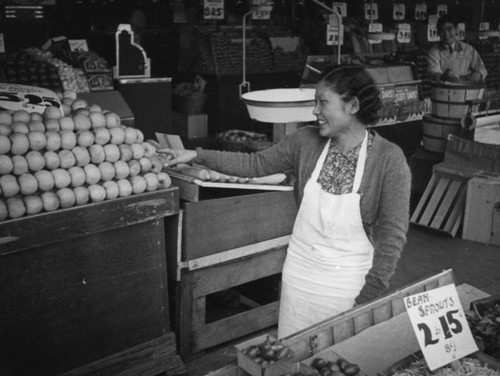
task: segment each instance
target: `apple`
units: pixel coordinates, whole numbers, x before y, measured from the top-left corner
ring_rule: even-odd
[[[141,166],[138,160],[133,159],[127,162],[129,166],[129,176],[135,176],[141,173]]]
[[[11,153],[17,155],[25,154],[28,151],[29,147],[29,141],[27,135],[22,133],[14,132],[10,135],[11,148],[10,146],[10,149]]]
[[[59,120],[55,119],[47,119],[44,124],[45,126],[45,131],[57,131],[61,130],[60,122],[60,118]]]
[[[108,144],[104,145],[104,150],[106,158],[105,160],[109,162],[113,163],[119,160],[120,156],[120,151],[118,146],[114,144]]]
[[[113,112],[108,112],[106,113],[105,114],[106,122],[106,126],[107,128],[111,128],[118,127],[120,124],[121,120],[117,114]]]
[[[127,144],[122,144],[117,147],[119,147],[120,155],[120,160],[127,162],[133,158],[133,152],[131,146]]]
[[[152,166],[151,168],[152,172],[157,173],[161,172],[163,168],[163,164],[160,158],[156,157],[152,157],[150,158]]]
[[[28,123],[30,120],[30,115],[28,111],[24,110],[17,110],[12,113],[12,119],[13,123],[17,122],[21,122]]]
[[[129,176],[130,170],[128,163],[124,161],[119,160],[115,162],[114,163],[114,167],[116,172],[115,177],[117,179],[123,179]]]
[[[79,146],[85,147],[89,147],[94,143],[95,139],[94,133],[92,131],[88,130],[82,130],[77,133],[77,142]]]
[[[75,195],[75,201],[76,205],[84,205],[89,202],[90,195],[89,197],[89,192],[87,188],[83,186],[78,186],[73,189],[73,191]]]
[[[111,162],[104,161],[98,165],[99,170],[101,175],[101,180],[104,181],[108,181],[114,178],[116,174],[116,171],[114,166]]]
[[[43,191],[47,191],[51,190],[54,186],[54,177],[50,171],[44,170],[39,170],[41,171],[37,171],[34,175],[38,182],[38,186],[39,190]]]
[[[44,168],[45,166],[45,159],[43,155],[38,151],[31,150],[33,151],[29,151],[26,155],[26,159],[28,164],[29,171],[30,170],[34,172],[38,171]]]
[[[7,198],[12,197],[18,194],[20,190],[20,189],[19,185],[15,176],[9,174],[7,175],[0,176],[0,189],[2,193],[3,197]]]
[[[124,143],[125,137],[125,131],[120,127],[112,127],[114,128],[109,128],[110,135],[111,137],[110,141],[112,144],[119,145]]]
[[[104,145],[108,143],[109,142],[111,138],[110,131],[106,128],[96,128],[95,130],[94,128],[95,143],[100,145]]]
[[[11,157],[10,157],[6,155],[0,155],[0,176],[3,175],[10,174],[13,170],[14,166]]]
[[[45,132],[47,142],[46,143],[46,150],[55,151],[59,150],[61,146],[61,138],[59,132],[52,130]]]
[[[159,182],[157,174],[152,172],[149,172],[143,175],[143,176],[146,181],[147,185],[146,191],[153,191],[157,190],[159,186]]]
[[[89,185],[95,184],[101,180],[101,173],[99,169],[96,165],[92,164],[89,164],[83,167],[83,168],[86,175],[86,183]]]
[[[58,152],[58,156],[61,162],[60,164],[60,168],[65,169],[69,169],[74,166],[75,166],[76,162],[76,159],[74,155],[71,150],[69,150],[63,149]]]
[[[75,101],[77,99],[77,95],[76,91],[68,89],[64,91],[63,92],[63,99],[66,98],[70,99],[71,101]]]
[[[73,115],[73,119],[75,127],[75,130],[79,131],[88,130],[91,128],[91,123],[89,118],[86,114],[79,113]]]
[[[131,183],[133,191],[134,194],[138,194],[142,193],[146,190],[147,186],[147,182],[143,176],[138,175],[136,176],[130,177],[129,179]]]
[[[43,117],[46,119],[59,119],[62,115],[61,109],[59,107],[55,106],[47,106],[44,111],[43,113]]]
[[[88,104],[87,101],[81,98],[78,98],[74,99],[71,105],[72,110],[75,111],[81,108],[85,108],[84,109],[88,108]]]
[[[38,151],[44,149],[46,145],[47,140],[45,135],[46,134],[41,131],[32,131],[28,133],[29,148],[32,150]]]
[[[90,156],[89,152],[86,147],[79,146],[75,146],[72,150],[72,151],[75,156],[76,161],[76,165],[82,167],[90,163]]]
[[[54,178],[54,187],[58,189],[68,187],[71,183],[71,176],[67,170],[60,168],[56,169],[51,171],[51,172]]]
[[[119,195],[119,190],[118,185],[115,181],[111,180],[107,181],[106,181],[101,185],[105,188],[106,194],[106,199],[108,200],[117,198]]]
[[[58,209],[60,205],[59,199],[56,193],[52,191],[46,191],[41,194],[42,204],[43,202],[43,207],[45,211],[50,212],[54,211]]]
[[[31,112],[30,115],[30,122],[36,121],[37,122],[39,121],[43,123],[44,118],[42,114],[38,112]]]
[[[18,176],[28,172],[29,168],[28,162],[26,158],[24,156],[20,155],[15,155],[11,157],[13,168],[12,172],[13,174]]]
[[[12,132],[16,132],[26,134],[30,133],[29,132],[29,128],[27,124],[28,123],[18,121],[16,122],[14,122],[11,126]]]
[[[106,191],[104,187],[100,185],[94,184],[87,186],[89,192],[90,198],[92,202],[100,202],[106,199]]]
[[[23,200],[19,197],[11,197],[6,199],[6,204],[9,215],[9,218],[14,219],[22,217],[26,212],[26,208],[25,208]]]
[[[9,111],[5,110],[0,110],[0,124],[11,125],[13,122],[12,115]]]
[[[24,203],[26,210],[26,214],[30,215],[34,215],[40,213],[43,209],[43,202],[40,196],[36,195],[28,195],[24,197],[23,198]]]
[[[70,188],[62,188],[58,190],[57,190],[56,194],[57,194],[60,204],[61,209],[62,208],[68,208],[74,206],[76,202],[76,199],[74,191]]]
[[[10,126],[5,124],[0,124],[0,135],[9,136],[12,132],[12,130]]]
[[[159,172],[157,175],[160,187],[161,188],[169,188],[171,185],[171,179],[169,175],[165,172]]]
[[[45,160],[45,168],[49,170],[53,170],[59,167],[60,165],[60,159],[58,155],[59,154],[54,151],[45,151],[43,155]]]
[[[75,129],[75,125],[72,117],[70,116],[64,116],[58,119],[58,123],[59,125],[61,130],[74,131]]]
[[[70,168],[69,168],[68,172],[70,173],[71,179],[71,186],[74,187],[82,186],[85,183],[86,179],[86,175],[83,168],[79,166],[74,166]]]
[[[8,136],[4,135],[0,135],[0,155],[7,154],[11,149],[11,142]]]
[[[91,163],[97,165],[101,163],[105,160],[105,154],[103,146],[98,144],[92,144],[88,149],[90,155]]]
[[[38,189],[38,180],[31,174],[24,174],[18,177],[18,182],[20,189],[20,193],[23,195],[30,195],[35,193]]]
[[[44,123],[40,120],[30,120],[30,121],[28,124],[28,128],[30,132],[34,131],[45,132],[45,127]]]
[[[76,135],[73,131],[67,130],[62,130],[60,131],[61,143],[61,148],[64,149],[69,150],[73,149],[76,145],[77,143],[77,139]]]
[[[90,109],[88,110],[90,110],[89,117],[89,118],[91,122],[91,127],[94,129],[101,128],[106,126],[106,119],[104,115],[101,111],[94,111]]]
[[[139,162],[141,167],[141,173],[144,174],[150,172],[152,168],[152,163],[150,158],[144,157],[140,159],[139,158]]]
[[[1,200],[0,201],[0,223],[8,218],[8,209],[6,204],[5,201]]]
[[[137,141],[137,133],[135,129],[130,127],[124,127],[125,135],[124,143],[131,145]]]
[[[136,134],[136,142],[138,143],[142,143],[144,140],[144,136],[143,132],[139,129],[135,128]]]
[[[133,191],[132,186],[129,180],[125,179],[121,179],[117,181],[117,182],[119,190],[119,196],[122,197],[126,197],[132,194]]]

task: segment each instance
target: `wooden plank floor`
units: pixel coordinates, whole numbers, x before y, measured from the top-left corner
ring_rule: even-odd
[[[498,265],[500,265],[500,246],[488,245],[476,242],[464,240],[458,237],[452,238],[441,232],[416,226],[412,226],[408,235],[408,241],[399,264],[398,269],[392,280],[391,290],[397,289],[412,283],[431,274],[436,274],[446,269],[452,268],[458,284],[467,283],[484,291],[491,294],[500,294],[500,273],[498,273]],[[219,346],[187,359],[183,359],[189,376],[204,376],[211,371],[216,370],[236,361],[236,354],[234,348],[234,344],[241,342],[246,338],[256,337],[260,332],[238,340]],[[277,328],[273,326],[266,331],[275,334]]]

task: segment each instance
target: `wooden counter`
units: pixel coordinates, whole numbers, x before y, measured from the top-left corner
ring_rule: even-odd
[[[168,300],[164,221],[178,213],[178,188],[170,188],[153,192],[6,221],[0,224],[0,374],[11,376],[50,375],[113,375],[120,374],[135,375],[180,374],[185,370],[176,352],[175,335],[171,332]]]

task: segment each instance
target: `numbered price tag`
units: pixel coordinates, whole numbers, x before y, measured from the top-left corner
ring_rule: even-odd
[[[397,40],[398,43],[402,43],[406,44],[411,42],[411,25],[407,23],[403,23],[398,25],[398,29]]]
[[[438,16],[440,16],[448,14],[448,6],[445,4],[438,4],[437,7],[437,12],[436,12]]]
[[[437,27],[435,24],[428,24],[427,31],[427,40],[430,42],[436,42],[440,40]]]
[[[383,27],[382,23],[370,23],[369,26],[369,33],[380,33],[383,31]],[[381,44],[382,42],[382,40],[372,39],[368,39],[369,44]]]
[[[333,2],[332,4],[332,8],[344,18],[345,17],[347,17],[347,3],[343,2]]]
[[[89,51],[87,43],[88,42],[84,39],[75,39],[71,40],[72,39],[68,40],[68,41],[71,53],[72,52],[76,51],[77,52],[87,52]]]
[[[53,91],[43,88],[16,84],[0,83],[0,108],[16,111],[19,110],[25,110],[28,112],[34,112],[43,113],[48,106],[56,106],[61,109],[61,104],[57,96]]]
[[[474,340],[461,305],[455,285],[451,284],[404,298],[404,303],[419,344],[428,366],[431,371],[457,360],[479,350]]]
[[[368,20],[378,20],[379,15],[378,14],[378,7],[377,3],[365,3],[365,8],[364,6],[365,12],[365,19]]]
[[[489,22],[481,22],[479,25],[479,30],[482,31],[487,31],[490,29],[490,25]]]
[[[427,17],[427,5],[424,3],[419,3],[421,4],[416,4],[415,9],[415,20],[425,20]]]
[[[327,45],[338,45],[339,41],[339,33],[338,26],[329,24],[327,26],[327,37],[326,42],[327,40]],[[341,25],[340,30],[340,44],[343,45],[343,25]]]
[[[271,11],[272,11],[272,7],[273,6],[269,5],[268,6],[264,6],[260,8],[256,11],[252,12],[252,19],[257,20],[266,20],[270,19]],[[266,2],[266,0],[252,0],[252,5],[253,7],[257,7],[262,3]]]
[[[224,19],[225,15],[224,14],[224,0],[204,0],[204,19]]]
[[[405,4],[401,3],[395,3],[393,6],[393,19],[396,20],[404,20],[405,18]]]
[[[457,32],[457,39],[460,40],[464,40],[465,38],[465,23],[458,23],[457,26],[456,30]]]

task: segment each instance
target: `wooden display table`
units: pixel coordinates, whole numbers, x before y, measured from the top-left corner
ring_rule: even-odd
[[[453,283],[454,279],[452,271],[448,270],[427,278],[381,298],[363,305],[355,307],[348,311],[293,334],[283,339],[283,343],[295,353],[294,360],[301,361],[328,349],[338,354],[351,362],[359,365],[365,374],[372,376],[380,374],[388,367],[409,355],[419,351],[418,342],[411,326],[410,320],[403,301],[404,297]],[[471,302],[489,296],[484,292],[466,284],[457,286],[462,308],[468,309]],[[244,376],[249,375],[235,363],[211,372],[207,372],[207,376]]]
[[[175,334],[171,332],[168,299],[164,223],[178,215],[178,188],[172,188],[11,220],[0,224],[0,374],[12,376],[51,375],[157,375],[163,372],[171,375],[184,373],[184,366],[176,353]]]
[[[281,274],[286,250],[297,210],[292,191],[274,191],[231,189],[202,187],[190,181],[190,178],[180,179],[171,174],[173,184],[180,186],[180,197],[184,199],[178,226],[179,241],[177,251],[168,253],[169,276],[175,286],[176,304],[176,329],[179,342],[179,352],[183,357],[276,324],[278,317],[279,298],[265,304],[251,303],[248,310],[220,319],[209,322],[207,318],[207,297],[212,294],[228,290],[246,283]],[[169,229],[170,234],[175,229]]]

